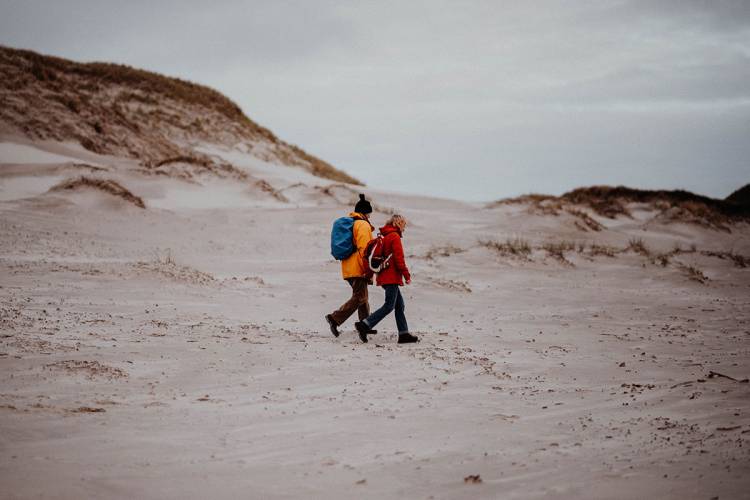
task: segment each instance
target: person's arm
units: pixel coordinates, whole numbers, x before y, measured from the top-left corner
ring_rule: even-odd
[[[403,276],[407,284],[410,283],[411,279],[409,270],[405,262],[404,253],[401,238],[397,236],[393,239],[392,252],[393,256],[392,259],[394,264],[396,268]]]

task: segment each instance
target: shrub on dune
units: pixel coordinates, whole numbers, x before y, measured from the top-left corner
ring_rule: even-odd
[[[84,176],[66,180],[52,187],[49,191],[73,191],[85,188],[91,188],[107,194],[115,196],[135,205],[140,208],[145,208],[145,204],[143,200],[115,181],[106,179],[93,178]]]

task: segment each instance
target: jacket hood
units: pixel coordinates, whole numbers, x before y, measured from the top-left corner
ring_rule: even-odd
[[[350,212],[348,217],[353,217],[353,218],[366,221],[370,226],[372,230],[374,230],[374,226],[370,223],[366,216],[360,213],[356,212]]]
[[[400,229],[392,225],[388,224],[385,225],[379,229],[380,233],[384,236],[393,232],[398,233],[399,236],[402,236]]]

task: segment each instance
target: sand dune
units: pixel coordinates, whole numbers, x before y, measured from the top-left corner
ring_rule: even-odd
[[[528,202],[486,206],[362,189],[374,200],[376,226],[396,209],[414,221],[404,240],[415,283],[404,289],[410,327],[423,341],[413,346],[395,345],[395,327],[388,318],[368,345],[359,343],[350,321],[339,339],[331,336],[322,317],[346,298],[348,290],[328,252],[330,221],[349,211],[359,189],[315,177],[301,170],[270,165],[243,151],[205,147],[243,173],[240,177],[190,171],[190,176],[149,174],[129,159],[86,153],[46,164],[36,153],[12,158],[13,167],[0,176],[0,449],[0,481],[5,498],[294,498],[741,498],[749,492],[750,398],[748,341],[750,229],[745,222],[731,223],[730,231],[662,218],[654,207],[629,205],[630,216],[606,217],[584,206],[567,206],[552,214]],[[69,161],[107,169],[84,175],[113,180],[144,203],[140,209],[112,192],[46,191],[61,180],[81,178]],[[372,305],[382,302],[382,291],[372,288]]]

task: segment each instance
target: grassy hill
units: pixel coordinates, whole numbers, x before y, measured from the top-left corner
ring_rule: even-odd
[[[190,148],[192,144],[208,143],[242,148],[263,160],[302,168],[317,176],[343,182],[361,184],[358,180],[298,147],[283,141],[267,129],[248,118],[234,102],[214,89],[187,81],[127,66],[107,63],[81,63],[28,51],[0,46],[0,130],[23,135],[32,139],[71,140],[96,153],[119,155],[136,159],[145,165],[152,165],[169,158],[180,156],[200,156]]]
[[[663,221],[683,222],[730,231],[729,226],[734,223],[750,221],[750,206],[747,202],[748,196],[748,185],[742,188],[723,200],[708,197],[683,190],[654,190],[636,189],[623,186],[602,186],[579,187],[560,196],[540,194],[530,194],[514,198],[499,200],[490,204],[490,208],[495,206],[520,203],[528,204],[540,213],[555,215],[562,211],[572,211],[580,215],[586,215],[578,211],[573,207],[584,207],[598,215],[609,218],[621,216],[630,217],[633,205],[645,206],[659,213],[659,218]]]

